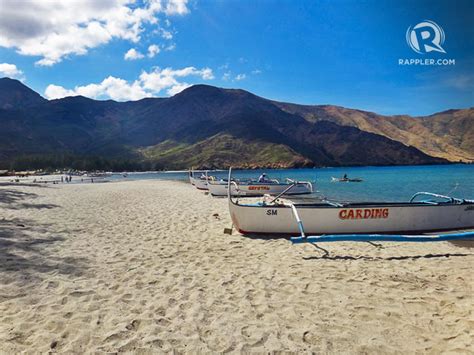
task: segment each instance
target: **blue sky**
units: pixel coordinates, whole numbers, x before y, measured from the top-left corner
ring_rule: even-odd
[[[426,115],[452,108],[474,107],[474,1],[251,1],[169,0],[131,3],[125,0],[104,0],[102,8],[92,1],[54,2],[36,2],[36,6],[25,7],[12,0],[0,0],[0,71],[5,75],[17,77],[44,96],[51,98],[79,94],[100,99],[112,98],[121,100],[136,99],[147,96],[168,96],[192,84],[201,83],[224,87],[241,88],[267,98],[305,104],[331,104],[389,114]],[[405,39],[406,29],[424,20],[432,20],[442,27],[446,36],[443,46],[446,53],[431,52],[421,55],[410,48]],[[455,65],[398,65],[398,59],[455,59]],[[126,24],[120,15],[126,10],[128,14]],[[57,22],[47,20],[56,16],[61,21]]]

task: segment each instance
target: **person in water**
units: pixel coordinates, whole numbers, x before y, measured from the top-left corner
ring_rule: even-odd
[[[343,179],[346,180],[348,179],[347,174],[344,174]]]
[[[258,182],[264,183],[262,182],[267,182],[267,177],[266,173],[262,173],[258,179]]]

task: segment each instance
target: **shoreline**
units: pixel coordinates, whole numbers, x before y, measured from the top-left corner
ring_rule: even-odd
[[[472,162],[450,162],[426,164],[395,164],[373,165],[349,165],[327,166],[308,166],[280,167],[270,167],[265,165],[252,167],[244,166],[231,167],[233,171],[238,171],[247,170],[251,171],[256,170],[293,170],[314,169],[363,168],[403,167],[422,167],[424,166],[429,167],[436,166],[459,165],[474,165],[474,161]],[[105,172],[115,175],[126,173],[129,174],[155,174],[178,173],[188,173],[192,169],[185,169],[181,170],[160,170],[128,171],[109,171]],[[207,168],[197,168],[192,170],[195,172],[203,172],[207,171],[212,172],[221,172],[228,171],[228,168]],[[0,169],[10,174],[14,174],[14,171],[10,171],[7,169]],[[53,174],[46,174],[49,175],[69,175],[69,173],[63,172],[65,173]],[[0,177],[14,177],[18,175],[0,175]],[[83,171],[89,173],[93,173],[98,171]],[[28,176],[43,176],[41,175],[36,175],[32,174]],[[25,171],[35,171],[26,169]],[[104,172],[103,170],[99,170],[100,172]],[[43,170],[42,168],[37,170]]]

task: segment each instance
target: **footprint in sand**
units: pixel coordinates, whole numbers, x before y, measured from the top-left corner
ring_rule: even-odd
[[[132,320],[132,322],[127,325],[126,324],[126,328],[127,330],[131,330],[135,331],[138,330],[140,323],[140,321],[138,320]]]

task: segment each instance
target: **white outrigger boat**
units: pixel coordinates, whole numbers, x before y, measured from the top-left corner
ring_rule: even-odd
[[[308,242],[335,241],[434,241],[469,238],[474,237],[474,232],[461,233],[435,236],[410,236],[393,234],[406,234],[461,230],[474,228],[474,200],[459,199],[427,192],[418,192],[407,202],[378,202],[342,203],[325,200],[317,203],[295,203],[286,199],[265,197],[262,201],[250,203],[241,203],[228,194],[229,210],[233,224],[240,233],[244,234],[291,235],[301,235],[297,238],[291,238],[294,243]],[[417,201],[418,196],[429,196],[428,200]],[[230,178],[231,173],[229,170],[229,184],[234,184]],[[315,236],[306,236],[311,234]]]
[[[210,178],[210,177],[207,176],[207,170],[205,176],[202,176],[198,178],[197,179],[194,175],[194,171],[192,170],[190,171],[189,172],[189,179],[190,183],[198,189],[207,191],[208,189],[208,182]]]
[[[333,177],[331,179],[332,182],[363,182],[363,179],[359,178],[349,178],[345,177],[341,178]]]
[[[230,185],[231,193],[232,196],[248,196],[278,195],[280,194],[285,195],[296,195],[309,194],[313,193],[313,187],[311,182],[298,182],[288,179],[286,183],[282,183],[277,180],[273,180],[265,182],[249,181],[234,181],[235,183]],[[223,180],[217,181],[209,180],[208,185],[209,193],[213,196],[227,196],[229,187],[228,181]],[[291,189],[287,189],[291,186]]]

